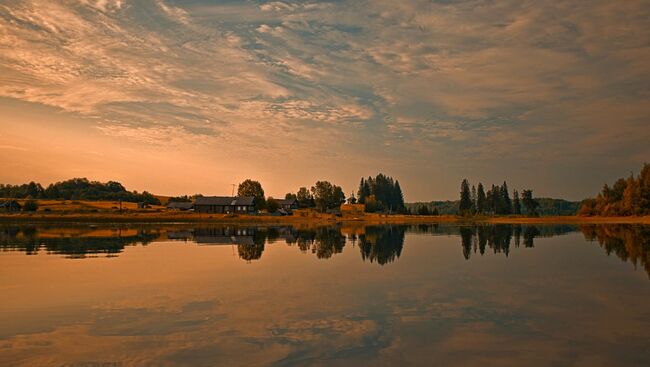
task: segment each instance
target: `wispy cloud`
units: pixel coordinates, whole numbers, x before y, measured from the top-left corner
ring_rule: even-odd
[[[432,162],[440,152],[460,151],[455,167],[464,167],[472,156],[484,166],[513,162],[523,156],[550,162],[558,156],[571,156],[577,165],[637,165],[639,157],[650,154],[644,141],[650,140],[648,94],[650,48],[649,7],[646,1],[607,2],[545,1],[456,1],[216,2],[156,0],[100,0],[54,1],[23,0],[0,3],[0,96],[47,105],[87,118],[102,134],[124,137],[145,144],[184,144],[193,139],[216,150],[229,141],[248,154],[267,154],[275,148],[301,157],[336,151],[355,161],[359,153],[400,166],[397,155]],[[337,158],[321,158],[333,166]]]

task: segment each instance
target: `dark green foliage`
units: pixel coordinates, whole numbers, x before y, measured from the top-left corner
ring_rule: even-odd
[[[514,196],[513,201],[513,214],[518,215],[522,214],[521,213],[521,204],[518,191],[516,190],[515,189],[513,196]]]
[[[237,194],[240,197],[255,197],[255,204],[257,210],[262,209],[266,207],[264,191],[260,183],[251,179],[247,179],[239,184]]]
[[[501,193],[500,201],[500,205],[501,213],[507,215],[512,214],[512,203],[509,194],[507,186],[507,184],[504,180],[504,182],[500,189],[500,195]]]
[[[302,208],[307,208],[314,207],[315,203],[313,197],[310,192],[306,187],[301,187],[298,191],[296,195],[296,198],[298,202],[299,207]]]
[[[129,192],[120,183],[113,181],[103,183],[96,181],[90,181],[85,178],[75,178],[68,180],[51,184],[45,189],[39,184],[32,182],[28,184],[20,185],[0,185],[0,197],[20,198],[49,199],[76,200],[88,200],[93,201],[102,200],[134,202],[143,202],[149,205],[160,205],[160,200],[146,191],[140,194],[136,192]]]
[[[471,215],[472,204],[471,195],[468,180],[464,179],[461,184],[460,198],[459,209],[459,215]]]
[[[533,198],[532,190],[523,190],[522,193],[522,198],[521,200],[526,210],[527,215],[532,216],[538,216],[537,208],[539,207],[539,202]]]
[[[483,185],[479,181],[477,192],[476,208],[478,214],[481,214],[485,213],[486,209],[487,200]]]
[[[645,163],[640,173],[635,177],[632,173],[627,179],[619,178],[611,188],[606,184],[596,198],[592,199],[588,199],[583,202],[579,211],[581,215],[623,216],[634,215],[646,215],[650,214],[650,164]]]
[[[357,194],[359,203],[366,204],[367,199],[372,196],[377,202],[370,205],[372,211],[378,211],[394,213],[406,213],[403,194],[398,180],[395,180],[391,177],[380,173],[375,178],[369,177],[366,179],[362,178],[359,187]],[[367,206],[367,211],[370,211]]]
[[[274,213],[278,210],[280,205],[279,205],[278,201],[271,197],[269,197],[266,202],[266,207],[268,212],[270,213]]]
[[[417,213],[419,215],[430,215],[430,212],[428,206],[424,205],[422,206],[420,206]]]
[[[292,199],[297,200],[297,195],[293,193],[289,193],[285,194],[285,200],[290,200]]]
[[[38,209],[38,204],[35,200],[31,199],[27,200],[26,200],[23,205],[23,210],[27,212],[36,212]]]
[[[324,212],[330,209],[338,208],[341,204],[345,202],[345,196],[341,187],[334,185],[327,181],[318,181],[315,185],[311,187],[311,194],[317,208],[322,212]]]

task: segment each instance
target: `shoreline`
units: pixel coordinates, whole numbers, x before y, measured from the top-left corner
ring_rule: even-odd
[[[456,216],[420,216],[368,214],[356,217],[347,216],[339,217],[332,215],[302,216],[256,216],[246,215],[240,216],[175,213],[148,213],[126,213],[122,214],[106,213],[95,213],[61,214],[57,213],[39,214],[0,214],[0,223],[87,223],[91,224],[128,223],[170,224],[177,223],[228,224],[273,225],[301,225],[308,224],[323,225],[345,223],[354,223],[362,225],[397,224],[433,224],[442,223],[465,224],[479,224],[483,223],[496,224],[650,224],[650,216],[611,217],[561,216],[535,217],[476,217],[468,218]]]

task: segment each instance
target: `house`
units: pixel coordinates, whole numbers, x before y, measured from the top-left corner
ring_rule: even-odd
[[[299,208],[297,199],[278,199],[277,201],[279,205],[279,209],[283,210],[284,212],[291,213],[293,209],[294,210]]]
[[[21,206],[17,201],[13,200],[8,200],[6,201],[0,201],[0,211],[15,212],[19,211],[21,210]]]
[[[212,196],[210,197],[197,197],[194,203],[194,211],[201,213],[235,213],[240,214],[255,213],[255,197],[230,197]]]
[[[194,208],[194,204],[191,202],[169,202],[166,207],[170,210],[188,211]]]

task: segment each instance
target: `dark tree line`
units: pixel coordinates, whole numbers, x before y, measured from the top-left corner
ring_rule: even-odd
[[[406,213],[403,194],[398,180],[395,180],[391,177],[380,173],[374,178],[370,177],[361,179],[357,195],[359,203],[365,204],[366,211],[371,212],[377,212]]]
[[[116,201],[120,200],[128,202],[143,202],[147,204],[160,205],[160,200],[146,191],[139,193],[136,191],[131,192],[126,190],[124,186],[118,182],[110,181],[104,183],[96,181],[91,181],[86,178],[74,178],[72,179],[51,184],[46,189],[40,183],[30,182],[29,184],[15,185],[8,185],[0,184],[0,197],[11,198],[56,199],[71,200],[103,200]]]
[[[302,187],[295,193],[288,193],[285,195],[285,199],[296,199],[297,203],[300,208],[315,208],[322,212],[340,207],[341,204],[345,202],[345,196],[341,187],[337,185],[333,184],[328,181],[318,181],[309,189]]]
[[[578,214],[583,215],[614,216],[645,215],[650,214],[650,164],[645,163],[640,173],[635,177],[632,173],[627,179],[619,178],[611,187],[606,184],[596,198],[586,199],[582,204]]]
[[[521,197],[517,190],[513,190],[513,197],[511,198],[506,181],[501,186],[493,184],[486,192],[482,183],[479,182],[477,187],[473,186],[470,189],[470,184],[468,180],[464,179],[461,184],[459,208],[459,214],[464,216],[477,215],[509,215],[513,214],[518,215],[524,214],[522,207],[527,215],[534,216],[538,215],[537,209],[539,206],[539,202],[533,198],[532,190],[522,190]]]

